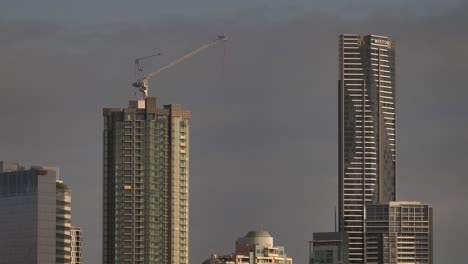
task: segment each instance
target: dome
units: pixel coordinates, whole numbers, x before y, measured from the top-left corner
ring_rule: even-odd
[[[249,231],[245,237],[247,238],[247,237],[251,238],[262,237],[272,237],[269,232],[264,230],[259,230],[261,231]]]
[[[269,247],[273,246],[273,238],[270,234],[270,233],[264,230],[259,230],[261,231],[249,231],[246,236],[237,240],[237,244],[248,245],[254,245],[269,246]]]

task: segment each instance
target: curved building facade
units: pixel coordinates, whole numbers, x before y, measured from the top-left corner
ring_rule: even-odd
[[[339,58],[339,204],[339,230],[349,234],[349,263],[365,263],[364,207],[368,204],[385,203],[396,200],[396,134],[395,95],[395,41],[387,37],[375,35],[362,36],[353,34],[340,35]]]

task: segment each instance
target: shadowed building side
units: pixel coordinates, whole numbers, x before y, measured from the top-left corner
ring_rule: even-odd
[[[348,237],[347,233],[343,232],[319,232],[317,233],[313,233],[313,239],[312,243],[313,249],[310,264],[348,264]]]

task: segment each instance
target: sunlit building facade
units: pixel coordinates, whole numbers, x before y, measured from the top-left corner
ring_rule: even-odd
[[[244,237],[237,239],[235,248],[235,252],[229,255],[210,255],[212,256],[201,264],[253,264],[251,263],[259,264],[292,264],[293,259],[287,255],[283,246],[278,246],[273,244],[273,238],[266,230],[262,230],[258,231],[251,231]]]
[[[395,104],[395,41],[387,37],[375,35],[362,36],[353,34],[340,35],[339,56],[339,198],[339,231],[349,233],[349,264],[365,263],[364,209],[366,204],[385,203],[396,200],[396,127]]]
[[[71,200],[71,194],[69,189],[67,185],[62,182],[61,180],[57,180],[56,183],[56,257],[57,263],[71,263]]]
[[[103,207],[103,264],[187,264],[189,252],[189,124],[190,112],[182,110],[181,106],[176,104],[167,105],[162,108],[156,108],[156,98],[150,96],[144,100],[129,101],[129,108],[104,108],[104,148]]]
[[[433,264],[433,236],[432,209],[429,205],[419,202],[413,202],[399,201],[386,204],[379,204],[367,205],[365,214],[366,242],[366,264],[416,263],[421,264]]]
[[[71,264],[81,264],[83,263],[82,246],[83,239],[82,228],[80,227],[75,226],[71,226]]]

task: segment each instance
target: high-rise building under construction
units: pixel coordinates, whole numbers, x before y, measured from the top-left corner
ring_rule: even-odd
[[[353,34],[340,35],[339,56],[339,199],[339,228],[341,232],[347,232],[349,237],[349,263],[365,263],[365,241],[364,212],[366,204],[383,204],[396,200],[396,138],[395,93],[395,42],[387,37],[375,35],[362,36]]]
[[[167,105],[162,108],[156,108],[156,98],[148,97],[143,100],[129,101],[129,108],[107,108],[103,109],[104,117],[103,149],[104,153],[103,202],[103,264],[122,264],[126,263],[139,264],[188,264],[189,226],[189,125],[190,112],[182,110],[181,106],[176,104]]]

